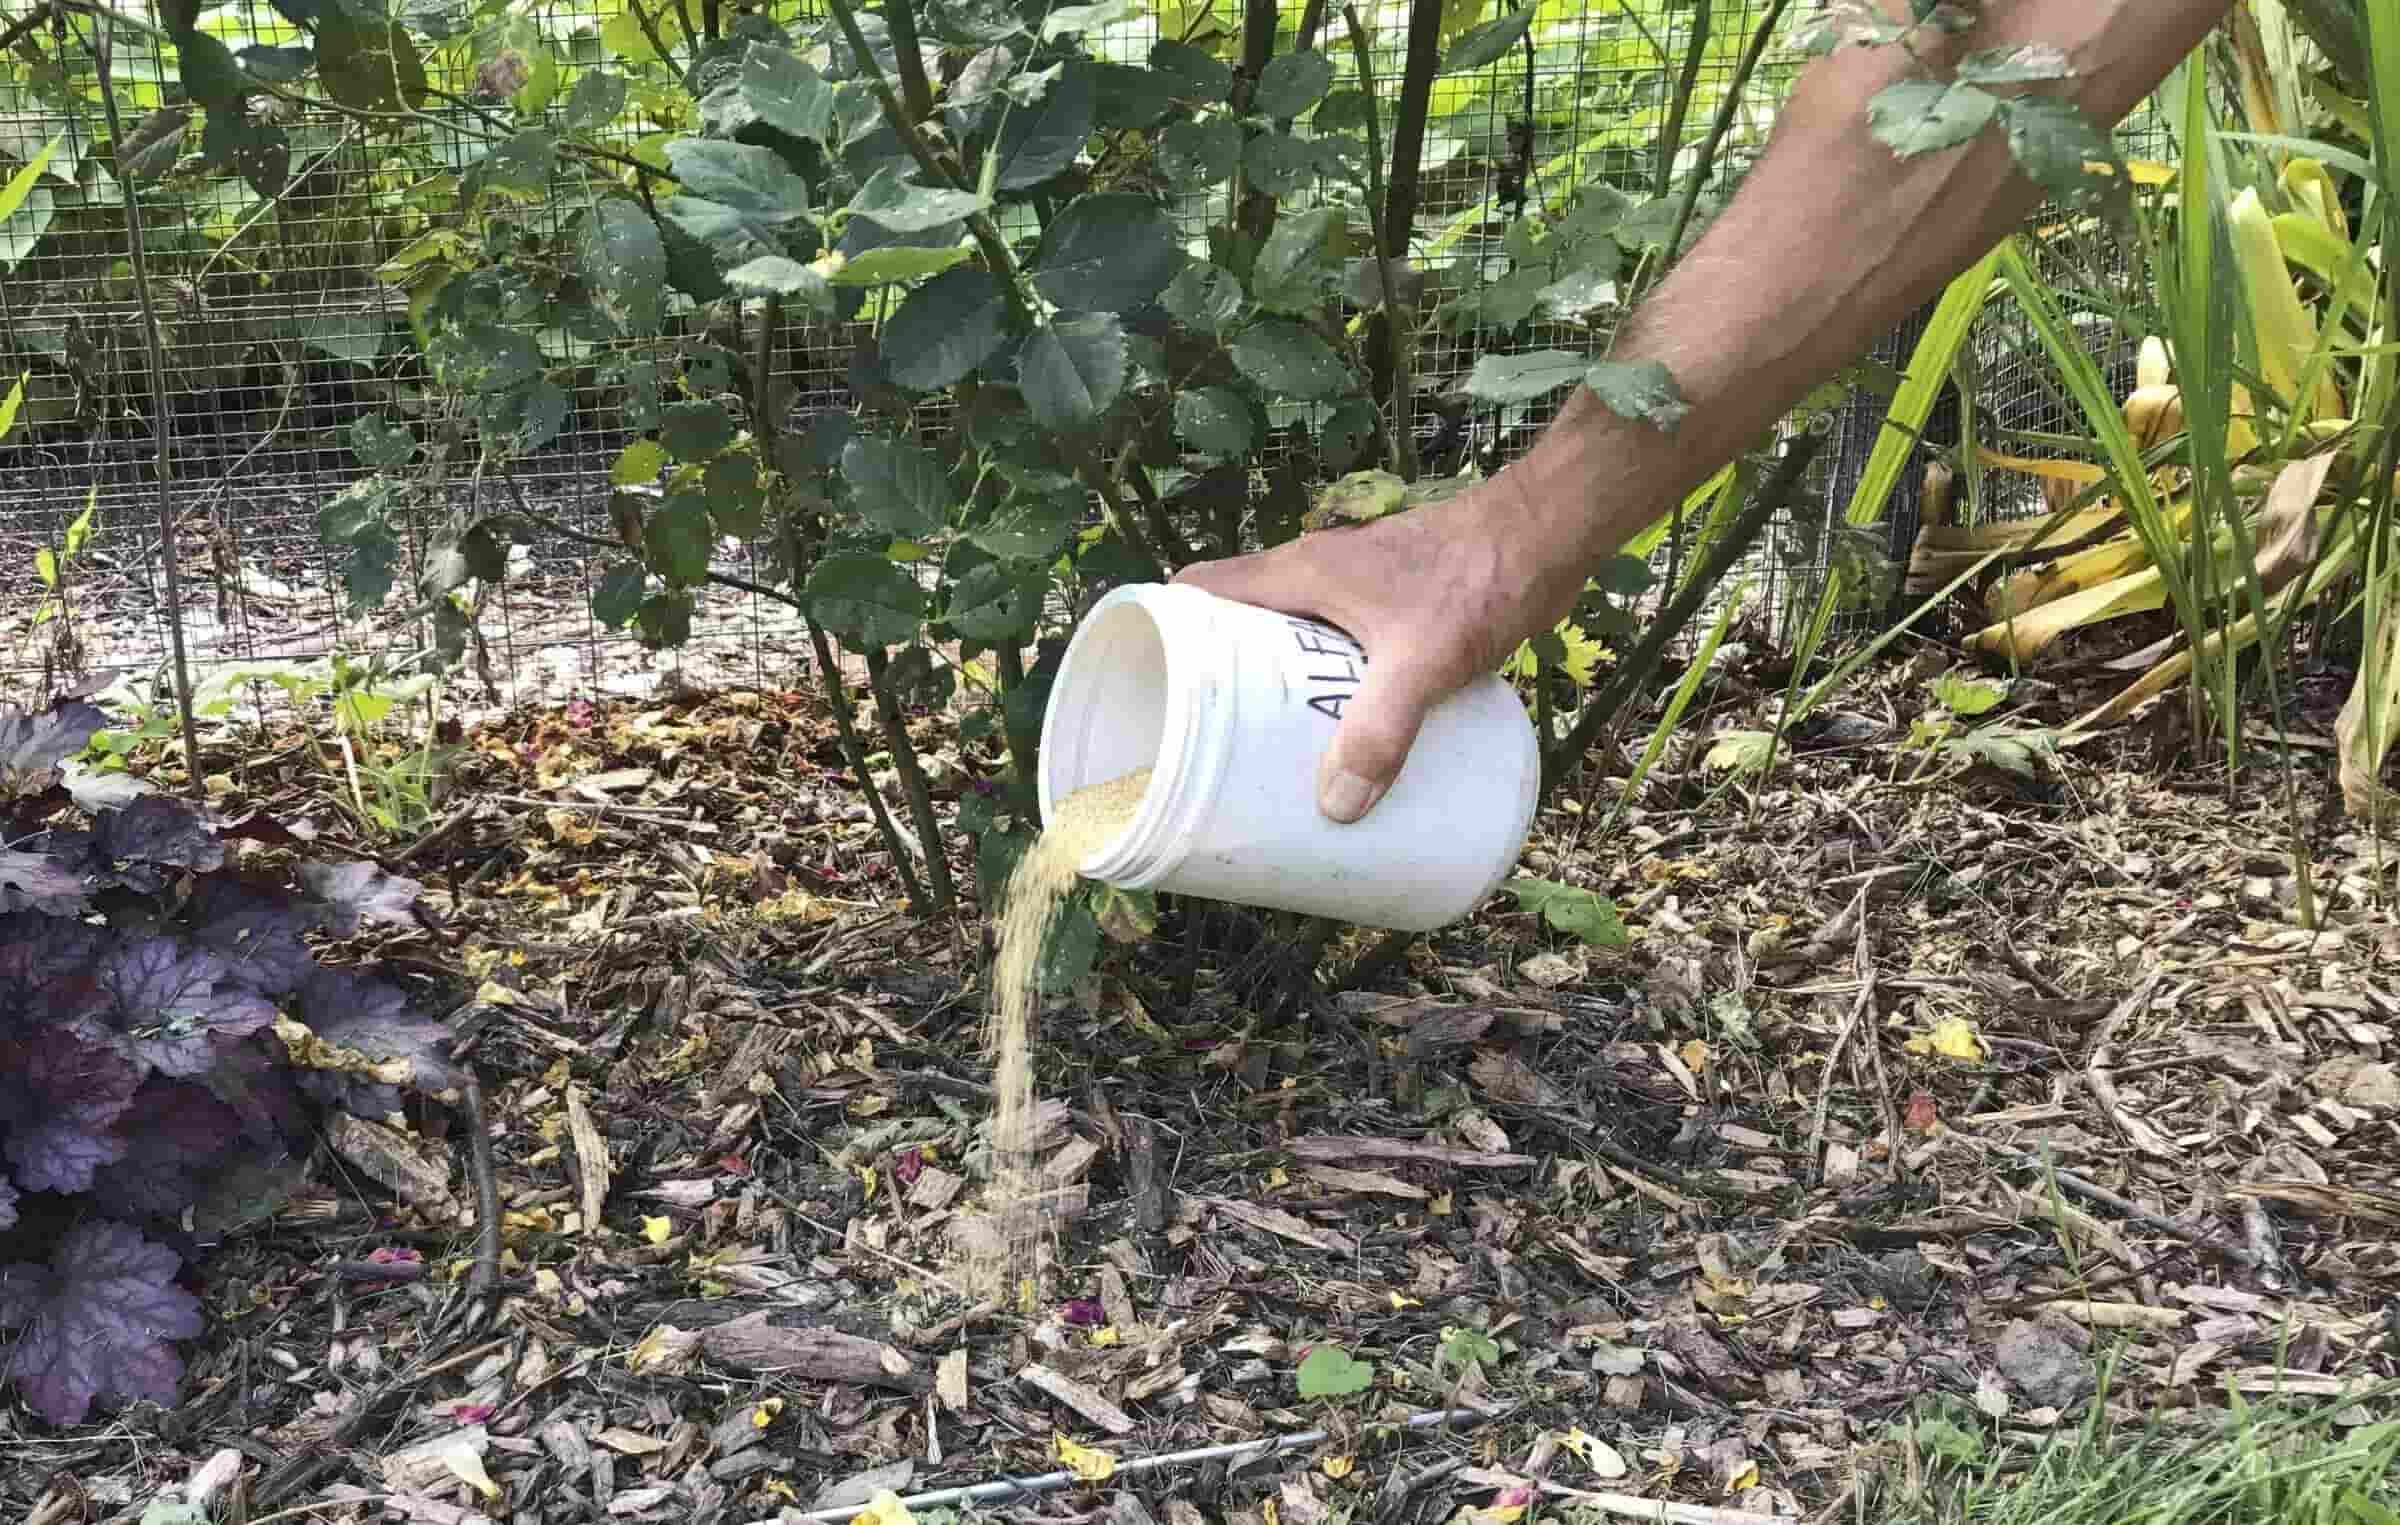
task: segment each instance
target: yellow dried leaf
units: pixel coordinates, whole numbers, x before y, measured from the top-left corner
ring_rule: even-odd
[[[1696,1075],[1705,1073],[1710,1056],[1710,1047],[1704,1040],[1692,1039],[1685,1042],[1679,1049],[1679,1056],[1687,1067]]]
[[[1094,1483],[1107,1480],[1115,1471],[1116,1459],[1112,1454],[1081,1445],[1061,1432],[1054,1432],[1054,1452],[1057,1459],[1081,1481]]]
[[[1347,1454],[1325,1457],[1321,1464],[1321,1469],[1327,1477],[1338,1481],[1350,1475],[1355,1466],[1355,1459]]]
[[[1606,1442],[1578,1427],[1570,1429],[1558,1437],[1561,1445],[1579,1458],[1600,1478],[1611,1480],[1624,1477],[1629,1472],[1629,1466],[1622,1454]]]
[[[915,1525],[915,1517],[895,1492],[885,1489],[876,1492],[865,1507],[851,1518],[851,1525]]]
[[[1113,1326],[1103,1326],[1092,1331],[1088,1342],[1093,1346],[1106,1347],[1118,1345],[1122,1338],[1121,1332]]]
[[[446,1469],[486,1499],[498,1498],[501,1490],[486,1471],[475,1439],[464,1434],[440,1446],[434,1453]]]
[[[862,1167],[860,1173],[865,1201],[871,1203],[876,1196],[878,1185],[878,1171],[873,1167]]]
[[[1988,1053],[1973,1022],[1961,1017],[1952,1016],[1936,1021],[1930,1033],[1908,1040],[1904,1046],[1910,1053],[1935,1054],[1962,1062],[1981,1062]]]
[[[754,1428],[762,1430],[768,1428],[779,1414],[785,1402],[779,1397],[763,1400],[752,1407],[751,1422]]]
[[[1387,1294],[1390,1305],[1395,1312],[1411,1307],[1422,1307],[1421,1300],[1407,1297],[1395,1291]]]
[[[1288,1173],[1284,1168],[1279,1166],[1273,1168],[1268,1172],[1265,1183],[1268,1188],[1272,1189],[1287,1186],[1290,1181]]]
[[[1730,1495],[1758,1486],[1759,1472],[1756,1461],[1745,1461],[1740,1467],[1731,1473],[1727,1480],[1726,1492]]]
[[[672,1235],[672,1220],[666,1216],[646,1217],[641,1218],[641,1236],[652,1245],[663,1245]]]

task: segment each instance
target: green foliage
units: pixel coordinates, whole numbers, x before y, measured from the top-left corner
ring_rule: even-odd
[[[1623,947],[1630,939],[1613,901],[1595,891],[1537,878],[1524,877],[1511,880],[1505,887],[1524,911],[1539,913],[1550,927],[1595,947]]]
[[[1373,1380],[1373,1365],[1355,1358],[1339,1345],[1321,1344],[1311,1349],[1299,1364],[1296,1375],[1298,1395],[1305,1399],[1349,1396],[1366,1390]]]

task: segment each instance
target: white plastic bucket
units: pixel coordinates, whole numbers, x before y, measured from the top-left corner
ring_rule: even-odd
[[[1535,730],[1511,687],[1493,674],[1451,695],[1429,715],[1398,780],[1362,821],[1343,826],[1324,819],[1316,804],[1316,771],[1342,711],[1366,671],[1361,647],[1328,625],[1222,599],[1185,585],[1132,584],[1111,591],[1090,610],[1063,655],[1045,709],[1037,789],[1044,821],[1074,791],[1150,766],[1150,785],[1128,827],[1078,867],[1085,876],[1126,889],[1154,889],[1398,930],[1427,931],[1469,914],[1509,876],[1520,854],[1535,808],[1541,768]]]

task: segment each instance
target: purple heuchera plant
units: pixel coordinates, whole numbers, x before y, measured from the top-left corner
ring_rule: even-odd
[[[62,769],[108,720],[98,708],[68,701],[31,713],[0,705],[0,869],[0,1392],[10,1385],[49,1423],[80,1424],[98,1404],[139,1400],[174,1403],[184,1367],[174,1345],[202,1331],[201,1303],[178,1283],[185,1212],[208,1203],[234,1165],[277,1154],[308,1135],[312,1103],[383,1115],[405,1104],[403,1089],[345,1074],[296,1073],[271,1029],[280,1011],[373,1060],[406,1059],[411,1091],[437,1097],[464,1083],[445,1051],[448,1029],[414,1007],[405,988],[354,968],[321,967],[304,939],[312,931],[346,937],[364,923],[406,923],[420,886],[369,865],[303,866],[298,886],[262,883],[230,868],[225,823],[185,802],[153,793],[79,812]]]

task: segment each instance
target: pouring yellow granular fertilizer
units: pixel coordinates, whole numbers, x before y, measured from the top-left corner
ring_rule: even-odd
[[[1151,769],[1145,768],[1068,794],[1012,874],[1005,889],[985,1041],[996,1058],[991,1180],[987,1192],[987,1223],[969,1246],[969,1273],[980,1295],[1015,1296],[1035,1285],[1044,1238],[1040,1198],[1045,1186],[1033,1155],[1034,1101],[1030,1053],[1034,1013],[1039,1001],[1039,961],[1049,928],[1078,880],[1077,867],[1131,823],[1151,780]]]

